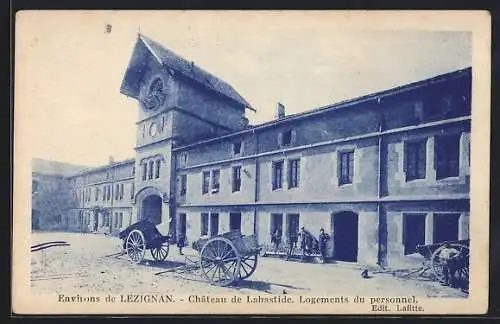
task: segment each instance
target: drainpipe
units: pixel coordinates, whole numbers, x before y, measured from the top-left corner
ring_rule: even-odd
[[[379,106],[379,124],[378,147],[378,174],[377,197],[377,203],[378,225],[379,230],[378,237],[378,253],[377,264],[382,267],[384,267],[386,262],[385,260],[387,251],[387,237],[385,233],[386,231],[386,220],[384,217],[381,204],[382,190],[382,142],[383,120],[383,115],[382,111]],[[380,105],[382,99],[378,98],[377,101],[377,105]],[[384,244],[385,246],[385,252],[384,249]]]
[[[253,232],[257,237],[257,215],[256,211],[257,207],[256,204],[259,200],[258,193],[260,173],[258,159],[258,157],[256,157],[255,164],[255,181],[254,202],[254,211]],[[258,137],[255,132],[255,130],[252,131],[254,138],[255,136],[256,148],[256,153],[258,156],[259,150],[259,146]]]

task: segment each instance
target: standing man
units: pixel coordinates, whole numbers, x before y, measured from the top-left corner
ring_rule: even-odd
[[[313,237],[311,233],[309,231],[305,230],[305,227],[301,227],[300,235],[301,239],[301,259],[304,260],[306,254],[310,254],[312,246],[313,241]]]
[[[460,252],[456,249],[450,246],[449,242],[445,242],[442,249],[439,254],[439,258],[443,261],[443,272],[444,280],[441,284],[445,286],[449,286],[454,289],[457,285],[455,276],[458,266],[458,259],[460,256]]]
[[[282,234],[282,232],[279,226],[273,234],[271,238],[271,240],[274,246],[274,252],[278,252],[279,245],[281,244]]]
[[[322,259],[322,262],[325,263],[326,257],[326,255],[327,243],[330,238],[330,236],[326,233],[325,233],[323,228],[320,229],[319,239],[319,248]]]
[[[179,255],[184,255],[183,251],[182,250],[185,245],[185,236],[182,232],[178,234],[177,241],[177,246],[179,250]]]

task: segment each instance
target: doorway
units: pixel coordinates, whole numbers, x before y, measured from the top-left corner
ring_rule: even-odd
[[[219,218],[219,214],[217,213],[210,213],[210,236],[214,236],[218,235]]]
[[[184,213],[180,213],[178,214],[177,229],[177,237],[183,237],[185,240],[186,236],[186,214]]]
[[[162,198],[156,195],[151,195],[143,199],[142,204],[142,219],[148,219],[156,225],[158,225],[161,223],[162,215]]]
[[[287,232],[287,238],[289,241],[291,237],[296,238],[299,232],[299,214],[287,214],[286,220],[287,222],[286,228]]]
[[[403,232],[404,254],[407,255],[417,252],[416,251],[417,246],[425,244],[425,229],[426,213],[419,213],[415,214],[403,214]]]
[[[334,249],[334,257],[336,260],[350,262],[357,262],[358,250],[358,216],[355,212],[346,211],[344,212],[337,213],[332,216]]]

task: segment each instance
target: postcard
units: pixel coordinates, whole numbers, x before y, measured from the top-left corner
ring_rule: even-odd
[[[114,11],[19,11],[16,16],[15,37],[13,264],[12,298],[14,314],[347,314],[390,315],[481,314],[487,312],[489,247],[490,15],[481,11]]]

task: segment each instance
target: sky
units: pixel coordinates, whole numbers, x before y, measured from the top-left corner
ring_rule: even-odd
[[[426,30],[382,28],[388,20],[367,21],[361,17],[354,19],[338,16],[309,16],[301,14],[241,14],[224,13],[154,12],[132,15],[113,12],[64,12],[27,15],[19,18],[16,40],[15,136],[22,137],[23,148],[28,156],[90,166],[106,164],[110,155],[117,161],[134,157],[136,121],[139,109],[136,101],[121,94],[119,89],[139,32],[156,41],[232,85],[258,112],[246,111],[251,125],[272,120],[277,102],[285,104],[287,114],[296,113],[446,73],[472,65],[471,32],[436,28]],[[106,33],[106,24],[112,25],[111,32]]]

